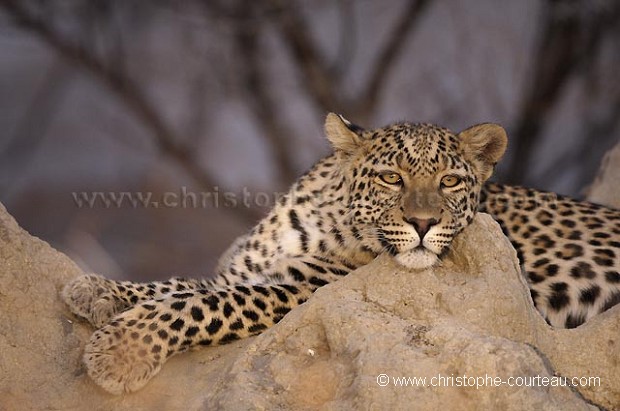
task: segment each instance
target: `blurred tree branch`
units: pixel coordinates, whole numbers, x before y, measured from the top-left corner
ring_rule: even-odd
[[[351,66],[354,54],[357,47],[357,30],[356,32],[357,20],[355,10],[352,6],[356,0],[340,0],[337,5],[338,11],[339,27],[339,41],[337,55],[329,70],[332,75],[336,80],[340,81],[344,73],[346,73]]]
[[[305,19],[300,12],[297,5],[287,1],[275,0],[266,3],[272,8],[267,12],[279,32],[282,40],[298,69],[302,74],[305,80],[302,85],[318,107],[324,111],[332,111],[341,112],[346,106],[337,92],[336,82],[330,73],[329,65],[311,36],[310,30]]]
[[[72,79],[70,71],[62,59],[58,58],[51,65],[47,72],[43,81],[30,100],[7,143],[0,153],[0,161],[10,160],[15,164],[19,164],[20,170],[15,170],[15,177],[24,173],[20,168],[27,169],[36,156],[37,149],[46,135],[47,128],[52,121],[66,93],[68,84]],[[0,186],[3,195],[10,195],[12,188],[17,188],[13,177],[8,184]],[[6,161],[5,165],[11,162]]]
[[[581,67],[588,64],[596,57],[604,34],[618,22],[620,15],[620,2],[614,1],[608,2],[609,7],[597,11],[590,9],[591,5],[588,1],[558,0],[546,0],[541,36],[534,61],[535,65],[531,75],[532,81],[523,101],[517,120],[515,130],[512,134],[512,156],[506,178],[507,182],[523,184],[526,180],[527,164],[539,135],[551,111],[558,101],[570,78]]]
[[[337,85],[341,79],[332,75],[333,71],[313,39],[308,26],[303,16],[295,5],[281,0],[268,3],[276,7],[270,14],[274,23],[279,30],[281,37],[298,69],[303,75],[305,80],[302,84],[319,109],[324,112],[333,111],[341,113],[345,112],[355,118],[363,119],[371,116],[379,102],[379,98],[395,62],[402,53],[409,34],[414,28],[430,2],[429,0],[410,0],[398,20],[393,24],[394,28],[389,35],[387,40],[377,54],[372,67],[364,89],[352,96],[345,96]]]
[[[210,190],[219,185],[217,181],[206,172],[197,162],[190,147],[179,144],[181,140],[163,119],[163,117],[152,104],[144,90],[124,72],[120,70],[118,66],[104,62],[94,53],[83,45],[71,41],[64,37],[53,25],[47,17],[39,17],[27,6],[26,2],[18,0],[0,0],[0,5],[14,20],[16,24],[31,33],[47,44],[61,56],[68,61],[84,69],[103,84],[124,103],[152,134],[159,150],[183,169],[203,189]],[[253,223],[261,216],[261,212],[251,208],[240,207],[231,212],[248,223]]]
[[[280,180],[278,186],[283,187],[291,181],[297,173],[293,158],[294,149],[292,136],[294,132],[284,119],[264,64],[266,52],[260,40],[266,29],[264,15],[274,25],[293,62],[302,76],[301,84],[317,108],[323,112],[332,111],[348,113],[356,118],[364,118],[371,115],[379,101],[379,95],[385,84],[392,66],[403,50],[408,33],[412,30],[429,0],[410,0],[382,49],[378,52],[366,88],[356,95],[347,97],[339,86],[343,64],[334,69],[328,62],[320,48],[313,39],[307,22],[296,4],[277,0],[248,3],[244,1],[212,1],[201,3],[214,19],[225,17],[232,22],[234,41],[241,62],[238,66],[249,106],[271,150]]]
[[[380,98],[380,94],[384,89],[390,73],[405,47],[408,36],[414,29],[416,25],[429,3],[429,0],[411,0],[403,11],[399,21],[395,23],[386,43],[384,44],[383,49],[379,51],[367,83],[367,88],[363,91],[358,99],[359,104],[356,110],[363,119],[368,116],[375,110]]]
[[[263,130],[263,135],[273,152],[279,180],[278,189],[285,188],[296,177],[297,171],[293,161],[293,148],[291,144],[294,133],[285,123],[279,109],[276,98],[273,94],[261,58],[265,52],[262,48],[259,39],[261,28],[253,6],[242,2],[238,9],[241,19],[236,20],[234,41],[242,61],[240,67],[242,82],[245,86],[246,98],[257,122]]]
[[[260,37],[263,32],[263,25],[259,15],[259,10],[256,3],[250,3],[243,1],[221,1],[214,0],[201,3],[213,21],[223,17],[231,19],[232,25],[233,43],[240,61],[238,65],[239,75],[244,91],[244,100],[248,105],[257,125],[262,129],[261,137],[265,139],[268,147],[272,152],[277,175],[279,180],[277,189],[286,188],[298,173],[295,165],[292,145],[294,132],[287,125],[280,110],[277,99],[273,92],[274,88],[269,85],[269,81],[264,64],[265,51],[261,44]]]
[[[301,85],[317,108],[324,113],[328,111],[345,112],[356,118],[369,117],[375,109],[392,67],[402,52],[409,32],[414,28],[429,0],[410,0],[382,48],[377,54],[366,88],[354,96],[346,96],[339,84],[343,73],[341,63],[336,69],[328,62],[323,53],[312,37],[308,23],[300,11],[298,4],[276,0],[266,0],[250,3],[243,1],[219,1],[213,0],[202,3],[213,19],[225,17],[232,22],[234,41],[241,62],[238,66],[246,94],[246,100],[271,150],[280,180],[278,186],[283,187],[291,181],[297,173],[293,158],[294,149],[292,136],[295,131],[286,122],[280,108],[264,64],[266,52],[260,40],[266,28],[265,22],[272,23],[303,79]],[[347,6],[341,10],[350,10]]]
[[[609,110],[604,117],[595,119],[588,119],[585,123],[586,128],[582,139],[579,143],[579,147],[573,150],[570,155],[561,156],[547,166],[540,174],[552,178],[556,178],[560,176],[568,169],[575,169],[574,165],[583,162],[583,156],[585,152],[597,152],[597,158],[600,157],[617,142],[616,136],[614,133],[620,125],[620,88],[617,88],[615,97],[609,106]],[[591,183],[596,174],[597,169],[592,170],[587,167],[581,167],[576,178],[578,187],[585,187]],[[596,142],[595,146],[592,142]]]

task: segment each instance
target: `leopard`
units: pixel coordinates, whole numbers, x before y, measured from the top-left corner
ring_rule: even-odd
[[[326,116],[324,131],[333,151],[292,184],[291,188],[248,233],[236,239],[220,259],[213,277],[205,279],[180,278],[146,283],[111,280],[97,274],[82,274],[68,283],[60,294],[72,313],[90,323],[95,330],[84,348],[83,360],[89,378],[112,395],[137,391],[156,375],[170,357],[193,348],[220,345],[262,333],[282,320],[290,311],[307,301],[317,289],[334,282],[385,253],[411,272],[423,270],[442,264],[454,238],[481,212],[489,213],[496,219],[515,248],[535,306],[551,327],[574,328],[620,302],[620,211],[542,191],[489,182],[495,167],[506,151],[508,140],[506,129],[495,123],[480,123],[457,133],[433,124],[401,122],[374,129],[365,129],[332,112]]]

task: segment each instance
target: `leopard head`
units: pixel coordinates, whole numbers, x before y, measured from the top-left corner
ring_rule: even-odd
[[[504,154],[507,143],[506,132],[500,125],[488,123],[474,126],[456,134],[445,128],[429,124],[398,123],[378,129],[366,130],[354,125],[342,117],[332,113],[327,116],[325,129],[343,173],[346,185],[347,222],[360,232],[359,239],[363,247],[377,253],[388,252],[402,265],[412,269],[424,269],[437,264],[446,253],[454,237],[472,221],[477,209],[482,185],[491,176],[494,166]]]

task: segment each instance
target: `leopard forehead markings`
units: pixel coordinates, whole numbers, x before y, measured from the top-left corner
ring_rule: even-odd
[[[517,250],[525,268],[534,302],[547,321],[556,327],[573,327],[620,302],[620,212],[565,198],[545,208],[537,199],[546,194],[528,189],[490,184],[483,186],[506,148],[505,130],[494,124],[480,124],[457,134],[435,125],[402,123],[374,130],[364,130],[331,113],[324,128],[335,153],[318,162],[310,171],[297,180],[273,210],[247,234],[237,239],[222,257],[215,277],[209,280],[179,279],[147,283],[109,280],[99,275],[82,275],[65,286],[62,297],[73,312],[97,327],[85,349],[84,360],[89,376],[107,391],[117,394],[134,391],[145,385],[171,356],[195,346],[222,344],[259,333],[278,322],[286,313],[309,298],[315,290],[370,262],[380,253],[391,253],[398,262],[412,269],[423,269],[438,263],[449,248],[452,240],[472,219],[479,206],[499,220]]]

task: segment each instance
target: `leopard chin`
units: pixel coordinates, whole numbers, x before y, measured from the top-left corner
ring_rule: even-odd
[[[418,247],[414,249],[400,253],[395,256],[396,261],[401,265],[409,269],[418,271],[430,268],[436,265],[441,261],[438,255],[425,248]]]

